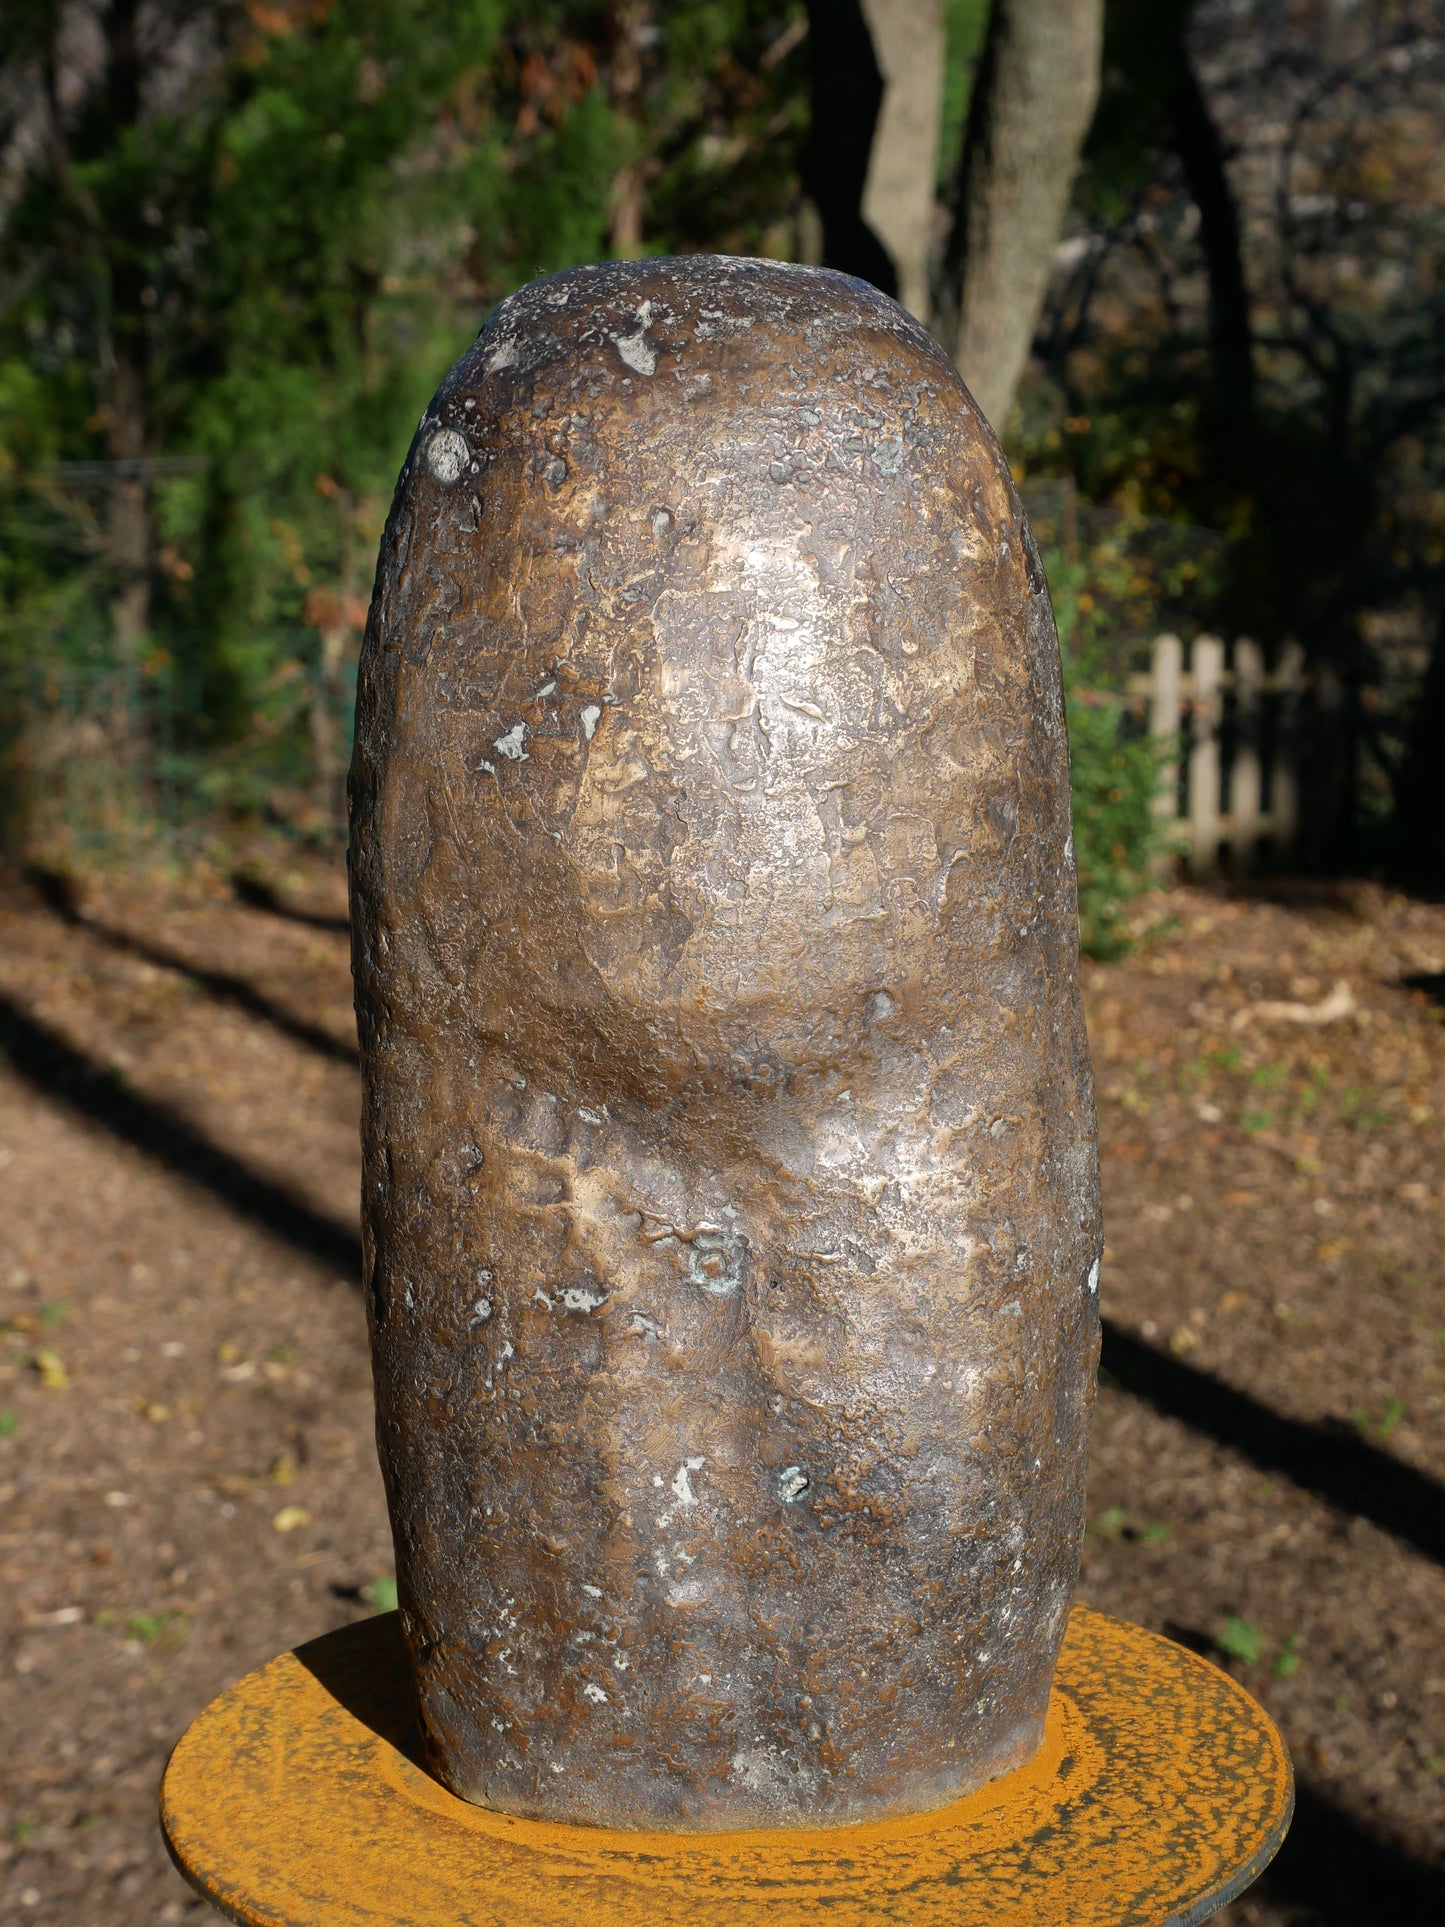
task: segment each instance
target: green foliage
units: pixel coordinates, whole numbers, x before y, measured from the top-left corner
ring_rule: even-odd
[[[1262,1655],[1265,1644],[1265,1635],[1261,1629],[1238,1617],[1229,1617],[1215,1635],[1215,1645],[1221,1653],[1249,1665],[1255,1665]]]
[[[647,252],[669,253],[705,250],[731,254],[794,258],[799,190],[795,158],[807,131],[806,60],[801,44],[806,15],[802,0],[670,0],[658,9],[658,31],[630,138],[647,183]]]
[[[1074,689],[1066,697],[1070,741],[1075,853],[1078,867],[1081,947],[1097,958],[1116,956],[1129,946],[1125,917],[1131,903],[1150,885],[1152,858],[1160,843],[1158,820],[1152,811],[1159,780],[1160,751],[1146,738],[1124,736],[1120,703],[1107,697],[1085,702],[1086,691]]]
[[[1118,690],[1125,665],[1104,603],[1094,591],[1100,574],[1098,562],[1077,563],[1054,550],[1046,558],[1060,634],[1070,748],[1074,846],[1078,873],[1081,948],[1101,960],[1122,954],[1131,943],[1125,919],[1132,903],[1150,884],[1163,841],[1155,805],[1167,750],[1140,730]]]
[[[1364,1436],[1384,1444],[1405,1416],[1405,1404],[1397,1398],[1390,1398],[1378,1418],[1362,1408],[1351,1412],[1351,1422]]]
[[[1086,1535],[1109,1541],[1115,1541],[1122,1537],[1126,1526],[1126,1513],[1122,1507],[1112,1505],[1089,1522],[1086,1528]]]
[[[1274,1677],[1288,1680],[1298,1672],[1302,1662],[1299,1654],[1296,1649],[1298,1634],[1290,1633],[1285,1639],[1271,1666],[1271,1672]]]
[[[945,56],[938,151],[940,183],[949,181],[957,169],[969,111],[974,77],[986,37],[990,0],[944,0]]]
[[[174,1651],[184,1643],[190,1632],[190,1619],[185,1612],[175,1609],[158,1613],[132,1615],[127,1621],[125,1629],[126,1638],[136,1643],[153,1647],[162,1652]]]
[[[504,22],[494,0],[357,0],[206,11],[214,52],[156,58],[147,79],[174,102],[155,112],[113,43],[82,76],[77,106],[34,111],[46,121],[0,242],[0,698],[30,762],[72,764],[80,739],[118,758],[116,738],[159,755],[160,716],[181,727],[171,777],[204,771],[206,801],[254,808],[305,751],[324,631],[356,632],[392,478],[416,415],[478,316],[473,288],[447,286],[467,207],[487,200],[501,170],[494,140],[452,140],[443,119],[458,76],[488,59]],[[0,46],[10,69],[65,51],[58,4],[30,8],[31,46]],[[126,538],[119,519],[129,475],[143,498],[139,525]],[[407,278],[418,232],[441,235],[424,274]],[[133,583],[130,630],[122,635],[121,603]]]
[[[76,66],[60,0],[38,0],[0,28],[0,123],[24,163],[0,223],[0,813],[64,791],[64,814],[134,834],[140,815],[183,793],[192,811],[335,818],[354,663],[376,549],[396,472],[423,405],[495,301],[533,276],[639,244],[618,226],[629,180],[646,215],[640,246],[792,253],[796,146],[805,126],[800,0],[664,0],[647,15],[571,0],[312,0],[175,7],[176,48],[159,32],[141,75],[114,29],[124,9],[100,16],[98,47]],[[329,757],[332,789],[299,804]],[[141,514],[125,524],[126,478]]]
[[[1131,1526],[1124,1508],[1112,1505],[1089,1522],[1086,1528],[1086,1536],[1116,1542],[1121,1540],[1139,1543],[1160,1543],[1172,1537],[1169,1525],[1158,1522],[1149,1523],[1140,1528]]]

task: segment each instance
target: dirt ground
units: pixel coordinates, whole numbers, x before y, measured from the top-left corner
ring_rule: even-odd
[[[358,1100],[339,878],[317,873],[238,895],[222,878],[139,886],[18,884],[0,896],[0,1559],[0,1805],[0,1920],[103,1927],[207,1918],[164,1856],[155,1825],[155,1790],[170,1744],[216,1690],[277,1651],[386,1602],[391,1552],[373,1446],[364,1324],[355,1278]],[[1123,961],[1085,969],[1104,1155],[1106,1368],[1094,1440],[1082,1598],[1208,1651],[1265,1701],[1285,1731],[1299,1774],[1298,1821],[1273,1871],[1227,1913],[1233,1927],[1433,1923],[1445,1910],[1445,908],[1343,885],[1329,892],[1235,897],[1178,889],[1142,906],[1152,934]]]

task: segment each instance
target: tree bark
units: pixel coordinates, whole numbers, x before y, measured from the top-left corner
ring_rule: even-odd
[[[968,117],[954,227],[946,254],[938,327],[985,416],[1001,431],[1028,357],[1074,176],[1099,91],[1104,0],[994,0]]]
[[[612,24],[612,43],[609,64],[609,99],[613,111],[636,150],[640,150],[644,76],[642,54],[644,33],[651,21],[649,0],[625,0],[615,8]],[[623,259],[638,258],[642,254],[646,190],[645,166],[640,151],[633,151],[613,176],[609,200],[609,244],[612,256]]]
[[[1174,37],[1170,102],[1174,142],[1200,221],[1200,238],[1208,279],[1211,367],[1216,406],[1228,422],[1248,414],[1252,406],[1254,386],[1252,333],[1237,208],[1225,166],[1224,149],[1187,46],[1188,7],[1181,11]]]
[[[148,489],[144,467],[147,440],[144,390],[133,342],[119,337],[110,387],[108,450],[116,469],[111,483],[107,527],[107,557],[118,581],[112,605],[112,630],[119,664],[128,669],[137,662],[142,639],[148,626],[150,603],[150,535]]]
[[[935,201],[945,44],[941,0],[862,0],[862,9],[883,83],[882,101],[873,136],[861,206],[862,218],[888,251],[896,272],[898,300],[924,323],[929,309],[929,253]]]
[[[1395,790],[1395,830],[1401,870],[1408,881],[1430,887],[1445,885],[1445,588],[1443,584],[1436,637],[1415,712],[1405,761]]]
[[[150,540],[144,461],[147,450],[147,348],[142,276],[123,233],[106,235],[109,252],[109,295],[112,362],[106,411],[108,454],[117,467],[111,491],[107,531],[109,559],[118,579],[112,618],[117,652],[122,665],[134,664],[149,615]],[[116,145],[139,123],[141,106],[137,0],[113,0],[103,16],[106,50],[105,109]]]

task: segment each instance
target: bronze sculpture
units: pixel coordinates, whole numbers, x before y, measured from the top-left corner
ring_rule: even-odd
[[[366,1287],[404,1626],[434,1769],[458,1794],[500,1810],[594,1824],[692,1829],[848,1822],[934,1807],[1028,1759],[1036,1745],[1076,1572],[1094,1365],[1100,1240],[1091,1084],[1076,979],[1075,892],[1057,642],[1042,569],[999,448],[943,353],[901,309],[862,284],[819,270],[700,257],[573,270],[506,301],[428,408],[397,487],[363,659],[353,780],[353,923],[364,1070]]]

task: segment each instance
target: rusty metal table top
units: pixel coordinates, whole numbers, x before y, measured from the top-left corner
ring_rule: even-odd
[[[261,1927],[537,1927],[576,1917],[595,1927],[742,1927],[894,1921],[931,1927],[1192,1927],[1246,1888],[1279,1849],[1292,1811],[1292,1773],[1282,1740],[1266,1713],[1224,1672],[1161,1637],[1077,1607],[1063,1647],[1041,1748],[1033,1762],[943,1809],[901,1820],[817,1830],[661,1834],[551,1825],[492,1813],[457,1799],[423,1771],[403,1645],[394,1614],[345,1628],[279,1657],[218,1696],[176,1745],[161,1790],[162,1825],[172,1856],[194,1889],[230,1920]]]

